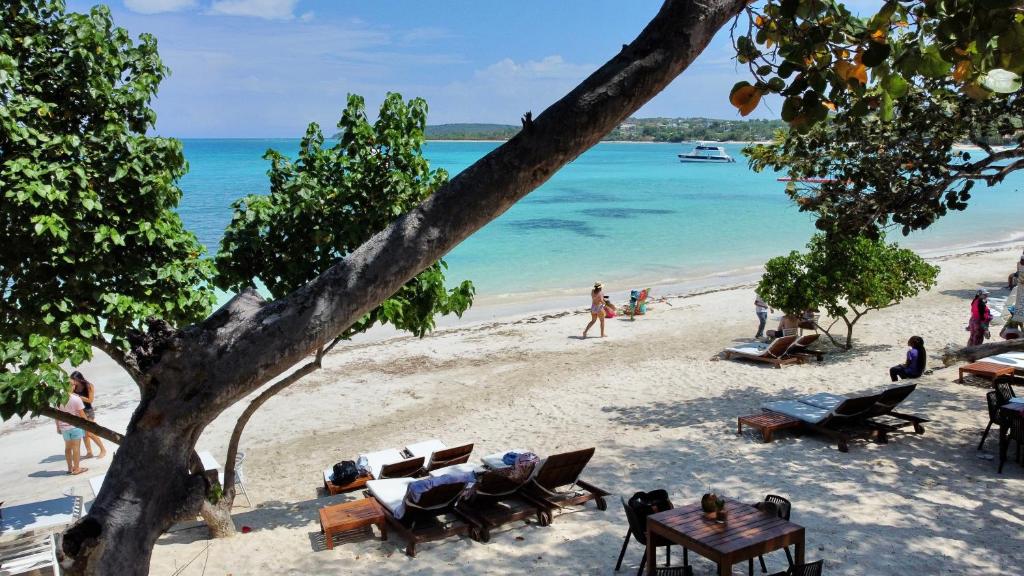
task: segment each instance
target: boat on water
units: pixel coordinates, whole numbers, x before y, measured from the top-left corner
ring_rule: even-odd
[[[734,158],[728,155],[722,147],[699,142],[692,151],[677,155],[681,162],[718,163],[728,163],[735,162]]]

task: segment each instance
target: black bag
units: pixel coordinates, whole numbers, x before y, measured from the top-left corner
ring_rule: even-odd
[[[341,486],[352,483],[360,475],[354,461],[349,460],[336,463],[333,467],[333,472],[331,480],[334,485]]]
[[[639,520],[645,522],[647,517],[651,514],[667,510],[672,509],[673,505],[669,499],[667,491],[663,489],[659,489],[648,492],[637,492],[629,499],[627,503],[635,512]]]

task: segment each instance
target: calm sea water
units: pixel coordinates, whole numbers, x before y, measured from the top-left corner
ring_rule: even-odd
[[[767,258],[801,248],[814,230],[810,216],[798,212],[773,173],[754,173],[747,168],[737,144],[724,146],[739,161],[726,165],[682,164],[675,155],[693,145],[602,143],[580,157],[496,220],[462,243],[447,257],[450,280],[473,279],[482,298],[531,293],[585,292],[594,281],[601,280],[616,290],[644,284],[676,284],[692,278],[759,267]],[[218,140],[184,140],[190,171],[180,184],[185,193],[179,209],[186,224],[213,253],[230,218],[230,202],[246,194],[268,192],[267,163],[260,156],[271,147],[293,156],[297,152],[298,139]],[[968,211],[949,215],[927,231],[897,241],[920,250],[1005,241],[1024,231],[1019,189],[1024,188],[1024,174],[1017,173],[994,189],[977,188]],[[453,176],[499,144],[476,142],[430,142],[425,149],[432,166],[446,168]]]

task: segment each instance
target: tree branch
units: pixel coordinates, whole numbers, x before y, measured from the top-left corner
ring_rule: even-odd
[[[223,493],[233,495],[235,476],[235,461],[241,436],[245,427],[252,416],[265,402],[286,388],[307,375],[321,368],[323,355],[327,351],[321,348],[317,353],[316,358],[266,389],[252,400],[237,420],[230,439],[224,470]],[[338,338],[332,343],[332,347],[342,339]]]
[[[942,359],[945,366],[949,366],[957,362],[962,361],[973,362],[986,357],[1010,351],[1024,351],[1024,339],[1016,339],[999,342],[992,342],[975,346],[971,346],[959,348],[953,345],[948,346],[943,352]]]
[[[124,441],[124,436],[114,431],[81,417],[64,412],[50,406],[44,406],[36,410],[38,414],[52,418],[82,429],[92,433],[101,438],[120,445]]]
[[[408,212],[313,281],[278,301],[265,303],[246,290],[202,324],[182,331],[169,354],[164,354],[146,376],[158,381],[192,382],[197,389],[184,408],[197,410],[197,420],[223,409],[281,373],[335,337],[414,276],[550,178],[559,168],[572,161],[662,90],[703,51],[715,33],[746,5],[746,0],[667,0],[639,37],[569,93],[538,116],[531,126],[469,167],[417,207]]]
[[[134,356],[108,341],[102,335],[92,339],[92,345],[106,354],[128,373],[136,384],[139,384],[143,376],[139,368],[135,362]]]

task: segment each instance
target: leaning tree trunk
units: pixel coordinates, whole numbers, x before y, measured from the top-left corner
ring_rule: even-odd
[[[1024,351],[1024,339],[1017,339],[998,342],[992,342],[975,346],[969,346],[960,348],[954,345],[947,346],[943,353],[942,359],[945,366],[949,366],[956,362],[961,361],[973,362],[986,357],[1012,351]]]
[[[143,575],[148,573],[151,554],[156,539],[180,517],[197,512],[206,492],[206,481],[202,476],[190,474],[189,463],[193,443],[183,439],[192,436],[188,430],[176,429],[172,422],[166,422],[147,430],[136,429],[126,436],[114,456],[102,487],[87,516],[65,532],[62,544],[63,553],[74,561],[67,573],[95,575]]]
[[[73,560],[72,574],[146,575],[155,540],[178,516],[199,513],[206,491],[206,479],[189,473],[189,457],[201,431],[224,410],[278,376],[346,330],[422,270],[505,211],[594,144],[663,89],[701,54],[716,32],[745,6],[748,0],[668,0],[636,40],[534,120],[527,113],[520,134],[476,162],[423,202],[315,279],[284,298],[265,303],[254,291],[244,291],[200,324],[177,331],[151,323],[147,341],[132,345],[132,366],[138,368],[142,399],[90,514],[66,532],[63,549]]]

